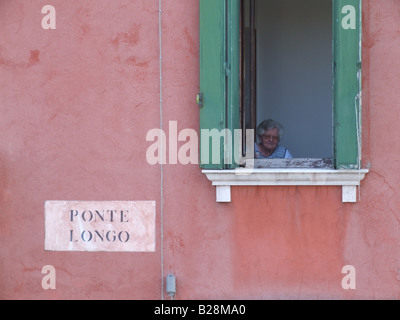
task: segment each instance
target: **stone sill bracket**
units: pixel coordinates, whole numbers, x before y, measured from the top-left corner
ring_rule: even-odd
[[[365,169],[357,170],[310,169],[251,169],[241,168],[232,170],[203,170],[203,172],[216,188],[216,201],[222,203],[231,202],[231,186],[324,186],[342,186],[342,203],[353,203],[357,202],[357,188],[369,170]]]

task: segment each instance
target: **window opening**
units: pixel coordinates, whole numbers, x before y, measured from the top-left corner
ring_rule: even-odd
[[[241,129],[256,129],[258,124],[267,119],[272,119],[282,124],[285,128],[281,143],[290,150],[295,159],[291,160],[256,160],[256,167],[312,167],[333,168],[333,99],[332,88],[333,84],[332,61],[332,0],[308,0],[300,1],[290,0],[241,0],[241,39],[240,83],[241,89],[240,101],[241,105]],[[257,134],[255,138],[258,142]]]

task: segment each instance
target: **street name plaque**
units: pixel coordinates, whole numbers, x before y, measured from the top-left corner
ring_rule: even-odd
[[[95,251],[118,252],[154,252],[156,247],[155,242],[155,225],[156,221],[155,202],[150,201],[46,201],[45,206],[45,250],[52,251]]]

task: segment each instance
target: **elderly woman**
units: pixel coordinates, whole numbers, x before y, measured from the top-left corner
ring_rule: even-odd
[[[293,157],[290,152],[287,148],[279,144],[280,140],[283,135],[283,129],[282,125],[278,123],[271,119],[262,121],[257,128],[257,135],[260,142],[255,144],[255,159],[292,159]]]

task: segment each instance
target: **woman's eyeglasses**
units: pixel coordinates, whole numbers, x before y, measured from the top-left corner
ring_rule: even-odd
[[[260,137],[264,140],[272,140],[274,142],[279,142],[279,136],[263,135]]]

